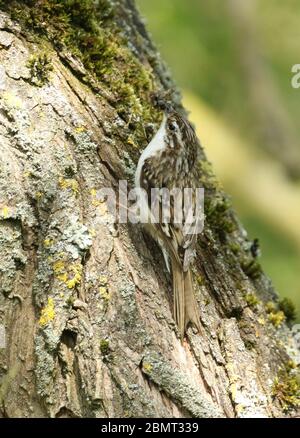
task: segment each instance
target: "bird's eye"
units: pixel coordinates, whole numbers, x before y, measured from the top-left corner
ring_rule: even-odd
[[[174,122],[170,122],[169,124],[169,128],[171,131],[175,131],[176,129],[176,123]]]

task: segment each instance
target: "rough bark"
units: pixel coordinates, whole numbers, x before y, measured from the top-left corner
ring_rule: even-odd
[[[109,79],[91,73],[76,51],[57,45],[49,23],[46,36],[36,26],[28,29],[18,13],[0,12],[0,322],[6,329],[7,347],[0,350],[0,414],[9,417],[124,417],[214,417],[279,416],[286,415],[279,400],[273,397],[275,379],[291,357],[296,361],[296,348],[289,329],[284,323],[275,328],[263,303],[277,299],[272,286],[251,254],[246,235],[209,169],[203,151],[200,165],[207,194],[205,231],[199,238],[196,264],[193,272],[202,326],[200,335],[189,328],[185,342],[181,344],[172,316],[171,284],[159,250],[138,225],[105,223],[109,215],[106,205],[97,199],[96,191],[104,186],[117,189],[118,179],[127,179],[131,186],[137,158],[148,141],[142,136],[140,126],[157,128],[159,116],[151,106],[151,91],[173,87],[168,73],[159,58],[131,1],[115,0],[109,3],[114,12],[113,25],[121,28],[122,36],[115,43],[124,55],[112,59],[121,72],[126,58],[151,75],[151,86],[132,86],[131,100],[122,106],[123,93],[118,96],[118,87],[111,92]],[[53,71],[47,71],[47,59],[51,59]],[[41,75],[37,69],[42,64],[45,68]],[[99,26],[113,26],[110,21]],[[256,304],[248,298],[258,297]]]

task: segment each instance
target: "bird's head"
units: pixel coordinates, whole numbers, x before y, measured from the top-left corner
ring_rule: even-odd
[[[190,123],[185,116],[174,110],[170,110],[165,113],[165,125],[166,133],[173,143],[178,143],[182,146],[198,143],[194,128]]]

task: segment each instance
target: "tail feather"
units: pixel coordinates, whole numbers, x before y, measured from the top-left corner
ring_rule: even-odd
[[[191,273],[189,269],[187,272],[183,272],[182,267],[178,263],[174,262],[172,263],[173,281],[173,288],[174,310],[174,318],[179,331],[181,340],[183,340],[186,329],[190,321],[192,323],[200,330],[200,322],[198,310],[198,305],[194,295],[194,293]]]
[[[185,330],[185,301],[184,282],[183,273],[178,264],[173,262],[172,266],[173,278],[173,290],[174,312],[174,318],[180,334],[181,339],[183,339]]]
[[[193,286],[192,277],[190,269],[184,273],[184,283],[185,305],[185,330],[189,322],[193,323],[197,328],[200,332],[200,326],[199,307],[195,295]]]

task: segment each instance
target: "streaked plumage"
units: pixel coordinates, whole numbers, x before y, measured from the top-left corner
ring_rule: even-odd
[[[152,140],[143,152],[139,160],[136,172],[136,186],[144,189],[148,196],[140,195],[139,200],[140,208],[147,218],[150,214],[151,189],[158,188],[175,189],[196,188],[199,180],[198,173],[198,158],[199,144],[193,128],[184,116],[169,108],[165,114],[159,129]],[[189,321],[200,329],[198,305],[194,295],[190,264],[193,258],[196,240],[196,235],[186,234],[184,224],[179,224],[174,221],[173,209],[175,200],[171,199],[171,220],[168,224],[163,222],[163,203],[160,204],[160,209],[159,223],[145,223],[146,228],[161,246],[168,269],[170,259],[173,281],[174,318],[179,330],[180,335],[182,340]]]

